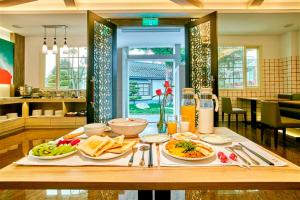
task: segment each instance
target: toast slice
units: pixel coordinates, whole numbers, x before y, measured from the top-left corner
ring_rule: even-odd
[[[96,152],[103,148],[109,141],[110,138],[108,137],[102,137],[94,135],[89,138],[84,142],[79,144],[77,148],[87,154],[87,155],[94,156]]]
[[[123,145],[125,136],[123,135],[119,136],[112,139],[115,141],[115,142],[113,146],[112,145],[111,149],[114,148],[121,147]]]
[[[99,148],[97,152],[95,152],[94,156],[97,157],[99,156],[104,152],[109,149],[115,144],[115,140],[108,137],[109,138],[107,143],[101,148]]]
[[[130,149],[136,144],[136,141],[124,141],[122,146],[120,147],[109,149],[105,151],[109,153],[121,154],[128,151]]]

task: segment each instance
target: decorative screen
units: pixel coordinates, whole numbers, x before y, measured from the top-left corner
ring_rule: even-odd
[[[113,52],[112,44],[113,38],[113,32],[111,28],[100,23],[96,21],[94,23],[94,84],[94,122],[106,122],[112,118],[112,109],[113,105],[112,104],[113,99],[112,91],[113,65],[112,60],[113,60],[112,56]]]
[[[211,49],[210,26],[210,21],[206,22],[190,28],[189,34],[190,42],[190,56],[191,78],[191,82],[192,86],[195,90],[196,94],[199,94],[201,87],[211,87],[212,82],[211,73]]]

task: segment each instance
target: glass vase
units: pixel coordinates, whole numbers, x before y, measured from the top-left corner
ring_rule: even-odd
[[[157,124],[158,133],[166,133],[167,127],[165,116],[165,106],[161,105],[160,106],[160,116],[159,120]]]

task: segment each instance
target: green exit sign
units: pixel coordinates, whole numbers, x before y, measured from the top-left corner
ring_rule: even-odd
[[[146,17],[148,18],[142,18],[142,26],[158,26],[159,24],[159,19],[157,18],[150,18]]]

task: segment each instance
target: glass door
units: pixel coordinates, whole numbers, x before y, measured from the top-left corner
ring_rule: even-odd
[[[116,25],[102,18],[90,11],[87,12],[88,45],[88,57],[87,90],[87,123],[98,122],[106,122],[116,116],[116,102],[117,80],[117,61],[116,38]]]
[[[218,96],[218,54],[217,31],[217,12],[215,12],[198,19],[190,22],[185,26],[186,38],[186,66],[187,70],[186,77],[186,86],[194,88],[196,93],[199,94],[201,87],[209,85],[213,88],[213,93]],[[214,118],[215,126],[217,126],[218,120],[218,113],[214,112]]]

